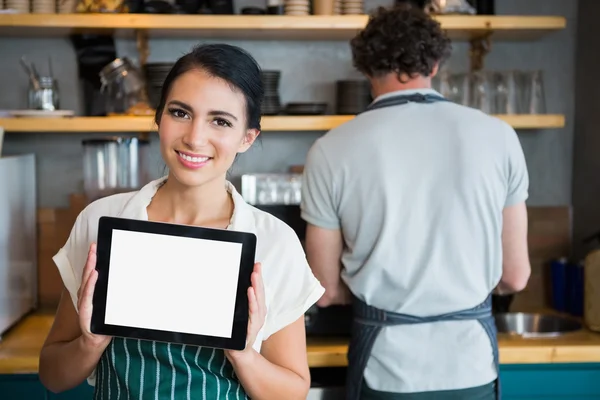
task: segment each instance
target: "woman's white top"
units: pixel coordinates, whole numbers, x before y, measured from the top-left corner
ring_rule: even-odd
[[[261,262],[267,309],[266,320],[253,346],[259,352],[261,343],[272,335],[303,316],[306,311],[323,295],[324,289],[313,274],[307,262],[305,254],[297,235],[288,225],[274,216],[247,204],[231,183],[226,181],[226,186],[233,199],[234,211],[227,229],[254,233],[257,237],[256,262]],[[167,177],[164,177],[151,182],[138,191],[114,195],[97,200],[86,207],[78,216],[67,242],[53,258],[66,288],[69,292],[74,305],[77,311],[77,293],[81,283],[82,275],[91,243],[97,240],[98,223],[100,217],[107,216],[143,220],[148,220],[147,207],[155,194]],[[93,385],[94,375],[88,380]],[[165,275],[170,272],[165,267]]]

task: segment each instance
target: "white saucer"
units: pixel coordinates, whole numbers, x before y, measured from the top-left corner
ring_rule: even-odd
[[[48,118],[69,117],[75,114],[73,110],[57,110],[53,111],[39,110],[8,110],[11,116],[16,117],[41,118]]]

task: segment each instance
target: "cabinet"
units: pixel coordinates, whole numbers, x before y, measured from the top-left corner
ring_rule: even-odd
[[[0,399],[5,400],[19,400],[24,399],[39,400],[46,400],[46,391],[42,384],[39,381],[37,375],[0,375]]]
[[[600,363],[579,363],[577,364],[531,364],[501,365],[502,400],[585,400],[600,399]]]
[[[551,363],[547,364],[501,364],[501,376],[502,400],[600,400],[600,363]],[[311,370],[313,388],[309,394],[308,400],[319,399],[344,400],[343,391],[345,367],[320,367]]]
[[[85,383],[71,390],[58,394],[50,393],[40,382],[37,374],[31,374],[17,375],[0,375],[0,400],[79,400],[92,399],[93,393],[93,387]]]
[[[562,364],[510,364],[501,366],[502,400],[600,400],[600,363],[564,363]],[[81,400],[92,399],[94,388],[85,383],[67,392],[55,394],[48,391],[40,384],[37,374],[25,375],[0,375],[0,400]],[[343,384],[344,370],[340,368],[319,368],[313,369],[313,383],[320,384],[320,389],[315,388],[309,395],[315,397],[316,391],[340,394],[339,389]],[[319,379],[320,372],[326,370],[330,377],[340,378],[326,381]]]

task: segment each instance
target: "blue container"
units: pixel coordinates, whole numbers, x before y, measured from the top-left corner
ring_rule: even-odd
[[[567,281],[566,301],[567,313],[568,313],[574,316],[582,317],[584,313],[584,266],[581,262],[576,264],[568,264],[566,269],[567,273],[566,283]]]
[[[551,261],[551,281],[552,285],[551,289],[552,297],[552,308],[560,312],[567,312],[567,262],[565,258],[562,259]]]

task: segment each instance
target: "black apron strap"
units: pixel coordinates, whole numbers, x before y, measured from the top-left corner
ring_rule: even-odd
[[[413,324],[428,323],[442,321],[476,320],[481,324],[489,339],[493,350],[494,363],[496,367],[497,375],[495,386],[497,400],[501,399],[499,372],[499,357],[496,325],[492,314],[491,299],[491,294],[484,302],[470,309],[431,317],[419,317],[411,315],[390,312],[370,306],[361,300],[355,297],[353,303],[353,310],[354,316],[351,336],[348,353],[348,364],[346,390],[346,400],[359,400],[361,395],[364,373],[375,342],[379,334],[384,327]]]
[[[437,102],[449,101],[441,96],[433,94],[414,93],[409,95],[398,95],[382,99],[377,101],[370,104],[364,112],[394,106],[406,104],[410,102],[430,104]]]

